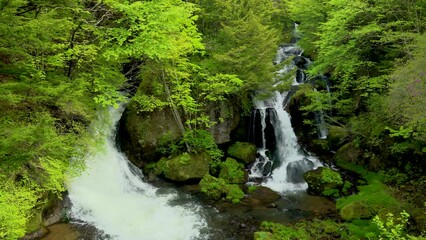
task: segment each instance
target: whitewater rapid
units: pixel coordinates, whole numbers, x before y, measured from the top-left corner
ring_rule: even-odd
[[[71,180],[68,187],[69,197],[72,204],[70,213],[72,221],[93,225],[110,239],[125,240],[164,240],[169,239],[178,240],[197,239],[201,238],[200,230],[204,228],[206,223],[200,213],[200,207],[193,203],[187,203],[183,205],[176,205],[170,206],[170,202],[178,197],[177,193],[158,194],[157,189],[142,180],[143,174],[129,162],[123,154],[117,150],[115,143],[116,125],[120,118],[123,110],[119,108],[110,110],[111,123],[108,130],[110,134],[101,150],[98,154],[86,158],[87,167],[84,173]]]

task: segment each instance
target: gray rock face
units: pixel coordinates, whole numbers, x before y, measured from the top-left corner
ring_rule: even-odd
[[[237,127],[240,118],[238,110],[233,105],[233,101],[231,100],[229,101],[222,101],[216,105],[212,105],[208,107],[208,115],[211,121],[216,122],[216,124],[210,128],[210,132],[212,135],[216,143],[219,144],[225,143],[230,141],[230,137],[231,131]]]

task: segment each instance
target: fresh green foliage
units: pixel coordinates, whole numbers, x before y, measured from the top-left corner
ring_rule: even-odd
[[[399,217],[395,217],[393,213],[388,213],[385,219],[381,219],[378,215],[374,217],[373,222],[376,224],[380,231],[379,240],[385,239],[394,240],[394,239],[403,240],[410,239],[414,240],[419,239],[423,239],[406,234],[406,230],[408,223],[410,215],[405,211],[401,211]]]
[[[39,191],[36,185],[35,185],[26,179],[17,183],[0,176],[1,183],[0,184],[0,238],[7,240],[14,240],[19,238],[25,234],[27,222],[31,217],[32,209],[37,203],[39,196]]]
[[[190,146],[192,151],[197,152],[206,151],[211,157],[213,161],[218,160],[223,156],[223,152],[219,149],[212,136],[211,133],[205,130],[187,130],[184,135],[181,141],[181,144],[186,143]]]

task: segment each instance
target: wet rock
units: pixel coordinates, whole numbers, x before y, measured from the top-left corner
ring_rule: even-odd
[[[293,61],[296,66],[303,69],[304,67],[305,69],[305,67],[308,62],[306,58],[302,56],[297,56],[295,57],[294,57]]]
[[[63,224],[56,224],[49,227],[48,228],[49,234],[45,236],[42,240],[59,240],[57,239],[66,240],[75,240],[80,239],[80,235],[78,231],[76,230],[69,224],[61,223]]]
[[[18,240],[35,240],[40,239],[47,234],[48,234],[49,231],[44,227],[41,227],[41,228],[28,234],[27,234],[23,237]]]
[[[240,161],[245,164],[249,164],[255,161],[257,149],[255,145],[251,143],[245,142],[237,142],[230,146],[228,150],[228,154],[232,157]]]
[[[256,186],[256,188],[252,191],[250,193],[245,203],[254,207],[259,206],[264,206],[269,205],[280,199],[281,197],[279,194],[272,190],[266,187],[262,186]]]
[[[308,171],[313,169],[314,167],[314,163],[308,159],[307,158],[303,158],[302,160],[291,162],[287,165],[287,181],[294,183],[304,183],[303,174]]]
[[[268,162],[264,165],[263,170],[262,172],[263,176],[267,176],[271,174],[272,170],[272,162],[270,161]]]
[[[209,164],[211,157],[205,152],[201,153],[184,153],[180,155],[173,157],[169,159],[164,157],[156,164],[155,170],[157,174],[163,174],[167,179],[175,181],[186,181],[194,179],[200,179],[209,172]]]

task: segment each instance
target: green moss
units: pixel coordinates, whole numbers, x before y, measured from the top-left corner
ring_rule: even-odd
[[[366,170],[359,166],[352,164],[348,163],[340,162],[340,166],[344,166],[345,168],[353,171],[357,173],[363,175],[361,176],[367,180],[367,185],[359,186],[357,187],[359,191],[358,194],[338,199],[335,206],[339,209],[343,219],[369,218],[377,214],[381,209],[385,208],[398,207],[399,205],[398,201],[390,194],[388,189],[385,185],[381,183],[381,176],[372,172]],[[352,210],[356,211],[355,209],[360,207],[360,203],[364,207],[360,208],[365,212],[351,214],[350,209],[355,208]]]
[[[241,161],[246,164],[250,163],[255,161],[257,149],[255,145],[251,143],[245,142],[237,142],[235,143],[229,147],[228,152],[229,155]]]
[[[319,167],[315,170],[309,171],[304,174],[304,178],[307,183],[309,187],[308,192],[315,195],[319,195],[327,197],[338,197],[342,186],[343,182],[342,178],[338,172],[328,168]]]
[[[35,208],[31,210],[31,216],[28,220],[26,226],[26,231],[27,233],[31,233],[36,231],[40,229],[42,225],[42,212],[40,209],[36,208]]]
[[[248,186],[247,192],[250,193],[251,193],[257,190],[257,186],[253,185],[249,185],[251,186]]]
[[[242,191],[238,185],[230,184],[228,185],[227,186],[227,190],[228,188],[226,195],[226,200],[230,201],[233,203],[239,203],[241,199],[243,199],[245,195],[243,191]]]
[[[354,185],[350,182],[348,181],[345,181],[343,185],[342,191],[344,194],[348,194],[348,190]]]
[[[307,239],[311,239],[308,234],[303,230],[305,229],[298,228],[294,228],[282,225],[277,223],[267,222],[262,222],[261,226],[260,227],[260,231],[255,233],[254,238],[256,240],[267,240],[272,239],[270,240],[287,239],[301,239],[299,240]]]
[[[223,179],[217,178],[214,177],[208,174],[206,174],[201,180],[199,184],[201,188],[200,189],[201,192],[205,194],[210,198],[215,200],[219,200],[220,199],[227,193],[228,189],[227,190],[227,185]]]
[[[379,231],[379,230],[376,225],[372,221],[368,220],[353,220],[353,221],[343,224],[348,230],[348,235],[345,239],[351,240],[368,239],[378,239]]]
[[[330,184],[335,184],[339,185],[343,184],[342,178],[341,177],[339,173],[329,168],[324,168],[321,172],[321,179],[323,183]]]
[[[368,219],[372,217],[373,215],[367,206],[361,201],[356,201],[348,204],[341,208],[340,213],[341,217],[345,220],[362,219]]]
[[[322,194],[323,196],[336,198],[339,197],[340,194],[338,193],[341,192],[337,189],[327,189],[323,191]]]
[[[219,175],[219,179],[220,177],[226,181],[224,182],[237,184],[241,183],[245,183],[245,175],[244,166],[242,163],[238,163],[235,159],[229,158],[227,158],[226,161],[221,163],[221,170]]]
[[[209,165],[211,158],[206,152],[200,153],[184,153],[180,155],[174,157],[170,159],[162,157],[157,163],[155,169],[155,174],[163,174],[167,178],[174,181],[185,181],[191,179],[200,179],[209,172]]]

